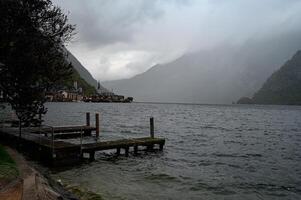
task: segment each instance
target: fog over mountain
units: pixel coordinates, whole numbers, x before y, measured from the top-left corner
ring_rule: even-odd
[[[159,64],[154,66],[150,69],[143,73],[128,79],[104,82],[104,86],[124,95],[134,96],[137,101],[172,102],[201,103],[230,103],[242,96],[251,96],[273,72],[277,69],[301,47],[301,34],[298,32],[278,35],[270,38],[249,40],[241,45],[234,45],[224,44],[209,50],[186,54],[172,62],[165,64]]]
[[[237,0],[233,1],[203,0],[116,0],[112,1],[102,0],[63,0],[54,0],[55,3],[69,13],[69,18],[72,23],[76,24],[77,30],[76,38],[67,48],[87,69],[96,80],[105,81],[106,86],[126,95],[132,95],[139,101],[163,101],[209,103],[230,103],[242,96],[249,96],[258,89],[265,79],[295,53],[300,48],[301,22],[301,0]],[[118,82],[112,80],[124,79]]]

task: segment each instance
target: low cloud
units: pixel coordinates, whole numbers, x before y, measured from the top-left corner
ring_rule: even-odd
[[[103,0],[66,0],[62,1],[57,0],[53,1],[69,14],[70,22],[76,24],[78,33],[74,41],[68,47],[92,74],[98,80],[108,80],[131,77],[148,69],[154,64],[168,62],[188,52],[213,48],[223,43],[229,43],[237,45],[243,44],[253,39],[267,39],[276,36],[286,35],[290,32],[300,32],[301,10],[301,0],[238,0],[232,1],[206,0],[192,0],[188,1],[180,0],[117,0],[113,1]]]

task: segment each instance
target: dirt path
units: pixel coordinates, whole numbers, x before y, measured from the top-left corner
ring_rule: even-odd
[[[21,180],[17,179],[7,184],[3,187],[1,187],[0,195],[0,199],[3,200],[20,200],[22,199],[23,189],[23,182]]]
[[[16,187],[12,192],[10,196],[11,198],[3,199],[6,200],[10,200],[19,199],[17,198],[12,198],[13,197],[17,197],[17,193],[19,194],[23,194],[22,200],[54,200],[59,199],[60,195],[54,191],[52,189],[49,185],[46,179],[43,178],[40,173],[39,174],[36,170],[29,166],[24,157],[11,148],[6,148],[7,151],[10,155],[15,161],[20,172],[20,177],[23,181],[23,187]]]

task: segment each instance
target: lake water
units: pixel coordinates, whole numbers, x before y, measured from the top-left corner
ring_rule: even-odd
[[[67,170],[58,172],[53,171],[52,176],[70,184],[76,184],[100,194],[106,199],[198,199],[301,199],[301,107],[295,106],[216,105],[153,104],[134,103],[130,104],[72,103],[51,103],[47,104],[49,110],[46,116],[46,123],[54,125],[79,124],[85,124],[85,112],[91,112],[91,118],[93,123],[95,112],[99,112],[101,117],[101,140],[149,136],[149,117],[153,116],[155,120],[155,135],[166,138],[166,144],[163,152],[149,153],[142,153],[138,156],[131,155],[127,157],[122,156],[117,159],[113,158],[113,152],[100,152],[96,154],[96,161],[71,168]]]

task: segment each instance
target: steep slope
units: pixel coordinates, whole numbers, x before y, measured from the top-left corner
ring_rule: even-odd
[[[97,87],[97,82],[84,66],[74,57],[72,53],[68,51],[68,58],[67,56],[68,61],[72,63],[72,65],[75,69],[86,82],[92,86]]]
[[[268,76],[291,55],[301,46],[301,38],[300,34],[291,34],[289,35],[273,38],[266,40],[250,40],[241,46],[222,45],[214,49],[184,55],[176,60],[166,64],[156,65],[147,71],[132,78],[121,80],[104,82],[103,85],[109,89],[116,91],[121,94],[135,97],[136,101],[173,102],[206,103],[230,103],[242,96],[251,96],[255,91],[259,89]]]
[[[77,59],[72,53],[68,51],[67,61],[71,62],[71,63],[75,70],[73,71],[72,80],[77,80],[80,86],[86,91],[90,94],[95,92],[95,88],[97,88],[97,82],[90,73]],[[100,86],[100,90],[105,91],[109,91],[101,85]],[[71,84],[69,80],[68,86],[72,86],[73,82]]]
[[[253,100],[254,103],[263,104],[286,104],[301,105],[301,51],[299,51],[288,61],[278,70],[271,75],[263,85],[261,89],[254,95]]]

